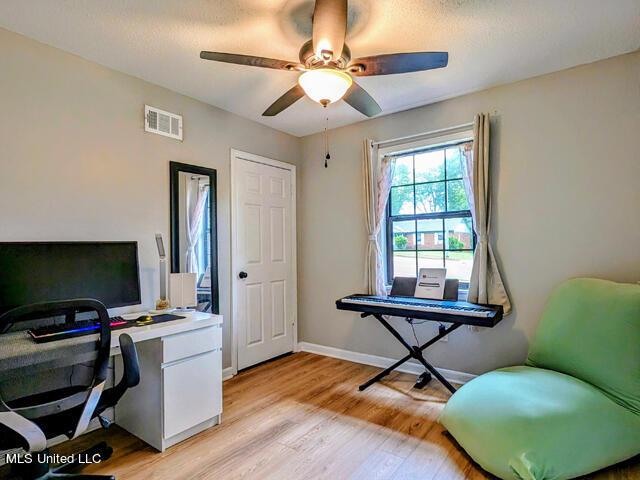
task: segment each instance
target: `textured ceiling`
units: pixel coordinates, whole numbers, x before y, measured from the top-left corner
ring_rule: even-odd
[[[296,82],[297,73],[221,64],[198,59],[200,50],[224,51],[295,60],[300,46],[310,35],[312,0],[3,0],[0,4],[0,26],[118,70],[141,78],[300,137],[323,129],[325,113],[320,106],[305,98],[274,118],[260,117],[264,109]],[[640,0],[351,0],[349,4],[349,28],[347,41],[354,56],[421,50],[449,51],[450,59],[447,69],[358,80],[377,100],[385,114],[427,104],[442,99],[610,57],[640,48]],[[330,126],[335,127],[363,120],[364,116],[341,102],[328,107]]]

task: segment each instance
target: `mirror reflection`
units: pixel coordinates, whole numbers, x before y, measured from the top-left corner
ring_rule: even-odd
[[[172,194],[172,273],[196,273],[197,310],[205,312],[217,312],[217,282],[213,280],[217,275],[215,261],[215,225],[211,225],[216,213],[211,210],[215,208],[215,171],[193,166],[185,166],[172,169],[172,186],[175,190]]]

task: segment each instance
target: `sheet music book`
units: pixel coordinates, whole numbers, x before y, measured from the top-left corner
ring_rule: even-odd
[[[420,268],[414,295],[414,296],[418,298],[437,299],[442,300],[444,297],[444,293],[446,278],[446,268]]]

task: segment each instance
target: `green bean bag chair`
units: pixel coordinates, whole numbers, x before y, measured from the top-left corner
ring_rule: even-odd
[[[572,478],[592,472],[640,454],[640,285],[622,284],[597,279],[572,279],[559,286],[549,300],[529,352],[525,366],[504,368],[480,376],[463,386],[450,398],[440,418],[442,424],[465,450],[482,468],[503,479],[543,480]]]

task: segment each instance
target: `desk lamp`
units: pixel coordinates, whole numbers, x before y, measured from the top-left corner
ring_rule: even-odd
[[[163,242],[162,235],[158,233],[155,235],[159,258],[160,291],[160,297],[156,302],[156,311],[160,312],[165,311],[170,309],[170,304],[167,297],[167,279],[166,266],[167,262],[166,258],[166,254]]]

